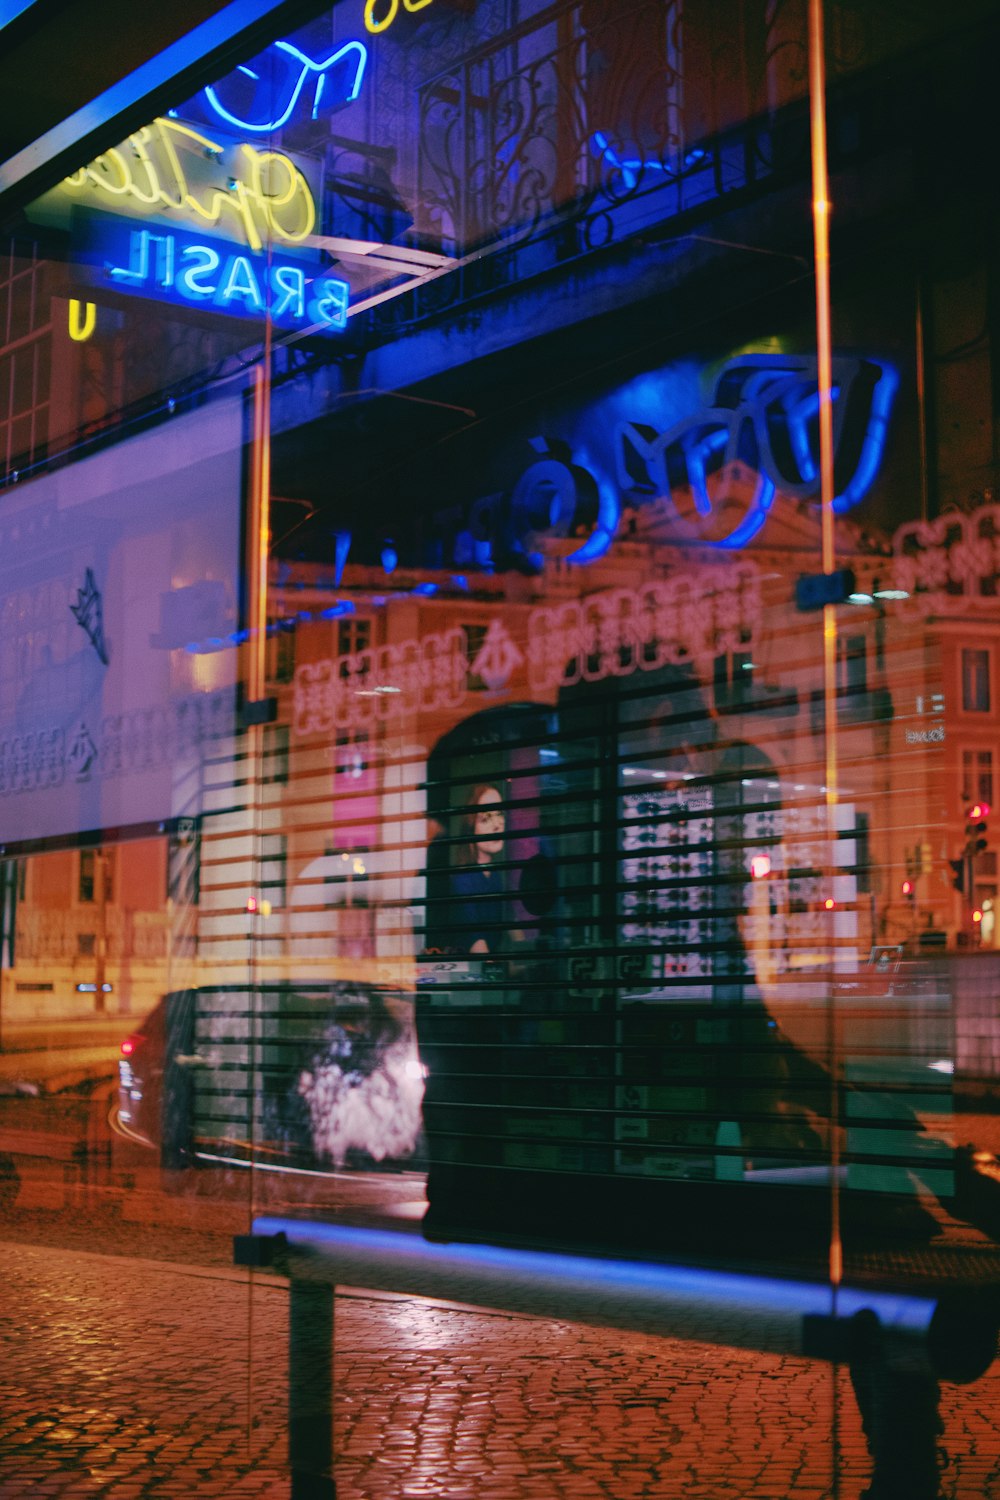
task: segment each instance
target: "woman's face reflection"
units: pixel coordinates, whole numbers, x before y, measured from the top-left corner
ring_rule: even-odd
[[[489,787],[483,790],[476,800],[473,822],[473,835],[477,860],[480,864],[489,862],[502,852],[505,827],[505,814],[500,806],[501,796],[497,788]]]

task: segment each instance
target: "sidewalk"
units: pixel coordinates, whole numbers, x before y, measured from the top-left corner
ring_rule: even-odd
[[[116,1078],[121,1041],[137,1023],[134,1018],[116,1014],[52,1023],[4,1023],[0,1056],[0,1095],[14,1093],[53,1093],[103,1078]]]
[[[834,1494],[832,1422],[836,1397],[841,1500],[857,1500],[869,1473],[865,1447],[846,1374],[810,1362],[537,1320],[355,1290],[338,1298],[336,1338],[336,1474],[339,1500],[414,1500],[424,1496],[466,1500],[824,1500]],[[244,1273],[3,1243],[5,1297],[0,1307],[5,1396],[0,1416],[0,1497],[4,1500],[241,1497],[284,1500],[287,1292],[283,1282]],[[1000,1372],[995,1369],[972,1387],[946,1387],[942,1410],[950,1459],[944,1494],[957,1500],[979,1500],[1000,1493],[1000,1442],[994,1417],[1000,1401]]]

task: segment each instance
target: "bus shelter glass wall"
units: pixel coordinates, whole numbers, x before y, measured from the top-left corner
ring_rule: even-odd
[[[208,960],[234,995],[249,993],[253,942],[244,865],[228,886],[201,858],[203,830],[212,827],[249,860],[257,782],[268,775],[269,754],[246,725],[248,575],[243,554],[264,429],[260,361],[267,327],[262,304],[235,318],[197,301],[143,296],[145,265],[165,292],[179,253],[173,235],[192,230],[238,262],[242,252],[266,257],[272,214],[255,183],[261,148],[232,165],[171,113],[79,168],[16,214],[3,241],[3,617],[0,803],[3,851],[3,1161],[7,1204],[27,1230],[58,1238],[85,1233],[95,1249],[129,1248],[185,1258],[196,1239],[224,1264],[231,1259],[231,1234],[247,1225],[248,1180],[217,1172],[209,1192],[196,1192],[191,1163],[191,1077],[202,1065],[192,1003]],[[230,196],[246,204],[238,215],[224,210]],[[219,1134],[241,1135],[236,1116]],[[192,649],[205,637],[215,642],[211,653]],[[246,1069],[233,1092],[248,1092]]]
[[[995,945],[987,832],[966,817],[988,789],[988,707],[989,650],[954,640],[959,620],[987,621],[993,596],[992,515],[945,521],[939,480],[961,444],[940,434],[963,344],[934,377],[924,249],[935,230],[918,188],[938,158],[914,154],[911,98],[918,85],[944,100],[970,58],[941,18],[915,11],[903,36],[879,13],[827,7],[827,109],[833,230],[831,554],[824,553],[807,14],[742,8],[739,39],[711,7],[636,4],[611,16],[600,6],[387,9],[378,28],[352,31],[343,6],[289,43],[301,89],[277,130],[284,150],[310,142],[326,163],[321,231],[312,236],[345,286],[345,327],[322,343],[276,332],[272,399],[270,623],[278,729],[287,735],[283,916],[263,927],[268,962],[319,963],[353,1012],[268,1077],[264,1150],[330,1162],[430,1163],[430,1225],[593,1245],[615,1224],[623,1244],[708,1246],[738,1202],[745,1237],[824,1266],[835,1207],[867,1250],[940,1231],[930,1204],[955,1204],[970,1163],[954,1156],[954,1105],[988,1086],[978,1011]],[[354,72],[319,103],[303,56]],[[985,736],[953,763],[948,715]],[[950,574],[972,544],[983,573]],[[399,1135],[372,1122],[388,1095]],[[958,312],[942,292],[933,337]]]
[[[869,83],[891,52],[922,80],[936,22],[915,16],[904,42],[846,5],[828,13],[830,159],[837,183],[832,384],[836,571],[824,578],[805,12],[742,13],[741,44],[707,7],[638,3],[610,18],[599,5],[327,12],[104,153],[29,206],[9,243],[8,512],[68,514],[61,475],[88,476],[111,535],[123,516],[157,517],[172,574],[154,621],[110,613],[95,552],[30,665],[11,634],[10,847],[84,838],[52,888],[96,891],[97,928],[139,929],[109,876],[102,829],[153,835],[158,876],[145,950],[193,962],[145,985],[164,1006],[170,1160],[433,1163],[438,1196],[470,1169],[462,1213],[506,1216],[510,1172],[579,1204],[573,1174],[596,1175],[657,1241],[644,1183],[701,1185],[814,1186],[846,1185],[864,1206],[954,1186],[948,1140],[916,1127],[988,1078],[975,1002],[995,939],[989,837],[965,817],[992,795],[990,647],[960,643],[962,610],[990,614],[992,516],[938,520],[982,458],[944,420],[967,358],[932,342],[985,298],[982,270],[966,273],[968,307],[913,237],[898,245],[864,188],[903,149]],[[32,955],[46,965],[46,879],[10,865],[8,1028],[34,1016]],[[57,938],[96,1011],[132,1012],[132,999],[102,971],[132,943],[78,923]],[[129,691],[93,728],[77,703],[62,726],[42,722],[72,647],[86,661],[77,696],[112,677],[111,632]],[[146,709],[143,651],[168,672],[170,708]],[[144,1110],[138,1059],[121,1059],[123,1123]],[[918,223],[912,175],[898,171],[891,201]],[[824,606],[838,611],[832,680],[823,670]],[[697,1241],[711,1209],[673,1215]],[[92,524],[82,482],[73,497],[83,532]],[[185,523],[177,464],[194,476]],[[495,839],[475,840],[476,818],[493,819]],[[836,253],[867,234],[878,251]],[[952,700],[964,743],[945,727]]]
[[[991,837],[997,701],[992,192],[966,148],[975,82],[995,40],[990,8],[825,4],[825,93],[809,92],[809,6],[743,3],[344,0],[115,145],[27,207],[6,240],[0,524],[9,527],[3,667],[3,1057],[39,1056],[9,1072],[3,1167],[15,1213],[76,1204],[165,1226],[166,1253],[181,1253],[176,1200],[228,1258],[227,1233],[265,1206],[512,1242],[705,1260],[897,1285],[939,1274],[955,1284],[994,1275],[996,856]],[[825,214],[831,236],[830,365],[817,338],[816,229]],[[825,104],[830,205],[816,202],[817,103]],[[92,1052],[64,1113],[67,1043],[83,1034]],[[70,1187],[58,1154],[86,1128],[88,1173]]]

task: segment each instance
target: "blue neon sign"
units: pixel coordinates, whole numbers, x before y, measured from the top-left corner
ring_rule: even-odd
[[[618,484],[637,497],[655,495],[664,499],[691,538],[728,549],[740,548],[760,530],[778,492],[799,500],[819,497],[818,424],[819,403],[815,359],[795,356],[752,354],[728,360],[717,376],[710,402],[660,432],[646,423],[625,421],[615,431]],[[898,377],[889,366],[867,359],[838,356],[833,359],[834,509],[839,515],[855,507],[872,486],[881,463]]]
[[[686,152],[680,160],[673,164],[651,157],[623,158],[602,131],[595,131],[590,140],[595,154],[615,172],[619,173],[627,190],[633,191],[645,173],[653,174],[659,173],[666,177],[677,177],[683,169],[692,167],[707,159],[707,152],[701,148],[694,148]]]
[[[572,567],[590,564],[608,552],[619,533],[623,515],[657,504],[675,535],[701,547],[740,550],[762,530],[778,499],[820,500],[818,444],[819,398],[815,357],[751,353],[727,360],[716,372],[707,401],[699,400],[700,370],[675,366],[640,376],[598,402],[560,420],[566,440],[530,439],[534,455],[509,488],[441,513],[445,560],[453,566],[538,572],[545,564],[542,539],[582,537],[561,559]],[[889,365],[871,359],[841,355],[833,359],[834,511],[842,514],[857,505],[871,488],[881,465],[899,377]]]
[[[103,276],[116,290],[182,306],[203,308],[238,317],[259,318],[267,315],[276,326],[293,330],[317,329],[323,333],[346,328],[350,290],[349,284],[287,257],[268,257],[227,241],[214,240],[174,230],[131,227],[127,221],[107,221],[94,228],[95,255],[103,264]]]
[[[225,123],[251,133],[265,133],[280,129],[289,122],[302,98],[308,108],[309,117],[315,120],[322,109],[333,112],[358,99],[368,62],[368,49],[363,42],[351,39],[319,62],[288,41],[278,41],[250,64],[241,65],[224,79],[203,91],[209,110]]]

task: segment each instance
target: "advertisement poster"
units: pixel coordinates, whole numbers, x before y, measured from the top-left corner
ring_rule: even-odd
[[[229,398],[186,413],[101,452],[6,490],[0,510],[0,846],[200,814],[203,760],[219,753],[234,724],[241,497],[242,403]]]

